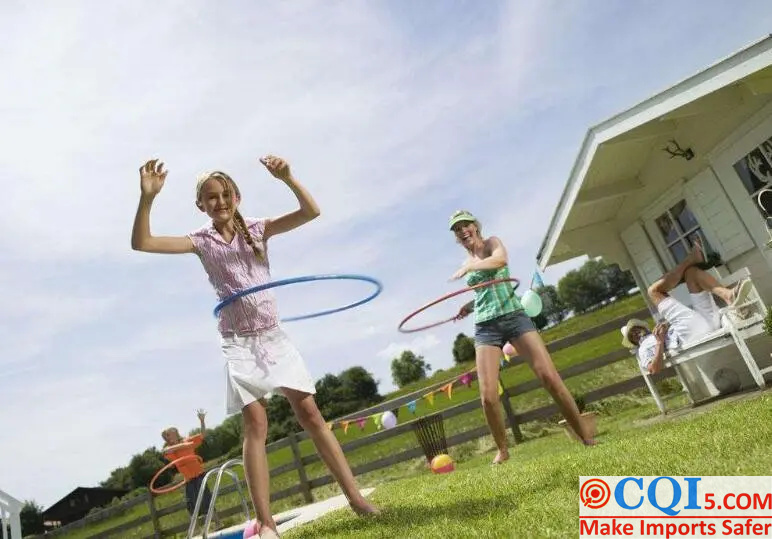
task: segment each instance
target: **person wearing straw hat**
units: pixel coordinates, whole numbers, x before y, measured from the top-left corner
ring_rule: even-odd
[[[644,320],[632,319],[621,329],[623,346],[633,350],[641,367],[653,375],[664,367],[664,358],[667,351],[677,349],[719,329],[721,325],[719,309],[714,300],[714,295],[720,299],[742,319],[743,314],[742,305],[746,300],[751,288],[751,282],[744,278],[732,289],[723,286],[710,274],[698,267],[704,260],[701,244],[697,240],[688,256],[671,271],[648,288],[648,295],[663,320],[651,332]],[[692,300],[693,308],[687,307],[669,294],[672,289],[679,285],[684,280]]]
[[[596,445],[592,429],[582,418],[575,400],[559,374],[544,342],[530,318],[526,313],[510,282],[503,282],[481,287],[475,290],[475,299],[462,306],[457,315],[457,320],[474,313],[475,328],[474,332],[475,350],[479,387],[484,414],[498,450],[492,464],[499,464],[509,459],[505,425],[501,412],[498,391],[500,361],[504,347],[508,342],[523,356],[542,385],[550,394],[568,423],[579,436],[585,445]],[[502,242],[497,236],[483,237],[478,219],[467,210],[459,210],[450,217],[448,228],[454,233],[456,240],[467,251],[467,257],[459,270],[452,276],[451,280],[465,278],[468,286],[495,280],[509,278],[508,255]]]

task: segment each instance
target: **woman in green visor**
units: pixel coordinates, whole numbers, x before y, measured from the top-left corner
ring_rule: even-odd
[[[476,361],[481,399],[485,416],[498,450],[493,462],[497,464],[509,459],[505,427],[499,404],[498,386],[500,362],[504,345],[509,342],[528,363],[536,376],[555,401],[566,420],[586,445],[596,445],[589,428],[581,419],[581,415],[572,395],[562,380],[542,339],[520,302],[511,282],[504,282],[475,289],[475,299],[461,307],[456,319],[461,319],[474,312]],[[507,250],[497,236],[483,237],[478,219],[468,211],[460,210],[451,215],[449,226],[457,241],[467,251],[467,257],[461,267],[450,279],[454,280],[465,278],[468,286],[499,279],[509,278]]]

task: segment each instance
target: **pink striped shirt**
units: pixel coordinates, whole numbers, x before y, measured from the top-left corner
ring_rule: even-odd
[[[253,250],[240,234],[236,233],[230,244],[225,241],[210,221],[207,225],[188,234],[220,301],[238,292],[270,281],[270,270],[267,260],[258,261]],[[253,335],[277,325],[279,320],[275,299],[270,290],[245,295],[222,309],[219,314],[218,329],[222,335]],[[244,218],[255,243],[267,254],[263,236],[267,218]]]

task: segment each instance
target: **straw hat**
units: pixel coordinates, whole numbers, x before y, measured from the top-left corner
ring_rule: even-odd
[[[621,332],[623,336],[622,343],[626,348],[634,348],[635,346],[628,338],[629,331],[634,327],[638,327],[646,329],[648,331],[650,331],[647,323],[639,319],[634,318],[629,320],[625,326],[621,328]]]

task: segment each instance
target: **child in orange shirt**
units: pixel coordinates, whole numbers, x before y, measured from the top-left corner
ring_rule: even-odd
[[[192,516],[199,491],[203,485],[204,490],[202,504],[199,510],[199,516],[205,515],[208,510],[211,499],[211,493],[208,488],[203,482],[205,474],[202,463],[196,458],[189,457],[176,464],[176,468],[183,476],[185,480],[185,493],[188,511]],[[165,442],[163,450],[164,457],[170,462],[182,457],[196,455],[195,450],[203,441],[205,434],[205,411],[197,409],[197,414],[200,421],[200,433],[183,439],[176,427],[170,427],[164,430],[161,434]]]

